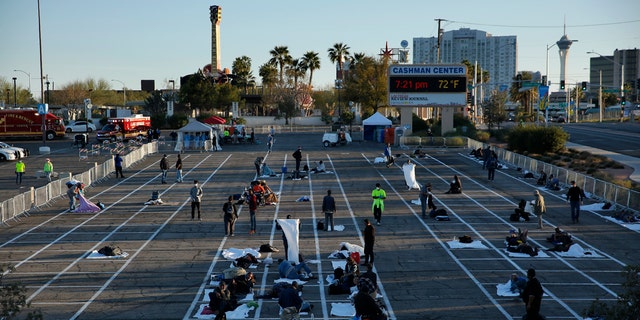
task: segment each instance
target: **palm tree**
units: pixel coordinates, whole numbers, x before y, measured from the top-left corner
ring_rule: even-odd
[[[354,53],[352,57],[351,58],[353,67],[359,63],[359,62],[363,61],[366,56],[366,54],[361,52],[359,53]]]
[[[261,77],[263,86],[268,87],[269,87],[274,84],[277,80],[277,71],[276,67],[272,64],[268,63],[262,65],[259,69],[259,76]]]
[[[270,64],[277,66],[279,66],[279,72],[280,82],[283,82],[283,77],[285,65],[289,64],[291,62],[292,58],[290,54],[287,46],[277,46],[269,52],[272,57],[269,61]]]
[[[340,80],[344,79],[343,73],[343,69],[344,59],[350,54],[349,51],[350,47],[342,43],[336,43],[333,47],[328,49],[329,57],[332,63],[338,63],[340,74]]]
[[[309,70],[310,74],[309,79],[309,88],[312,88],[312,79],[314,70],[319,69],[320,67],[320,63],[319,54],[313,51],[308,51],[303,55],[302,60],[303,65],[304,64],[305,68]]]
[[[298,78],[303,77],[304,77],[305,74],[307,69],[306,68],[305,64],[303,63],[301,59],[293,59],[287,67],[287,74],[294,79],[294,89],[297,89],[298,85]]]

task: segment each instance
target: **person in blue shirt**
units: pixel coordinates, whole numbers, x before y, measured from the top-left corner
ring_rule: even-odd
[[[118,153],[114,155],[115,171],[116,177],[117,179],[119,174],[121,178],[124,178],[124,176],[122,172],[122,164],[123,160],[119,153]]]

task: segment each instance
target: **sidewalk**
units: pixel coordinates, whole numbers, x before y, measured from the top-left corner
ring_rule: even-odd
[[[618,162],[628,166],[634,169],[633,173],[628,177],[635,182],[640,183],[640,158],[631,157],[631,156],[624,155],[609,151],[581,145],[569,142],[566,142],[565,145],[568,148],[575,149],[581,151],[586,151],[593,154],[598,155],[604,156]]]

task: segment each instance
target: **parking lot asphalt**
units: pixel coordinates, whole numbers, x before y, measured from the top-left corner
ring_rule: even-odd
[[[427,157],[414,160],[418,182],[433,184],[436,205],[449,211],[451,222],[420,218],[417,190],[408,190],[400,166],[414,151],[394,149],[393,153],[401,156],[391,169],[374,162],[382,154],[382,143],[365,142],[330,148],[321,147],[321,133],[277,134],[274,152],[267,154],[265,145],[232,145],[211,153],[189,152],[183,154],[185,183],[174,183],[174,171],[170,171],[169,184],[160,184],[158,162],[162,154],[155,154],[125,170],[125,179],[110,178],[88,189],[91,200],[106,203],[106,209],[96,214],[73,214],[66,211],[67,201],[62,199],[0,229],[0,260],[14,265],[17,269],[3,280],[8,282],[19,281],[28,287],[27,299],[49,319],[193,319],[205,301],[206,291],[211,289],[210,277],[231,266],[221,253],[228,248],[256,248],[267,242],[282,250],[265,257],[283,258],[281,234],[272,221],[290,214],[301,221],[300,249],[318,279],[305,283],[303,298],[314,305],[313,316],[317,319],[347,319],[351,317],[331,315],[332,304],[349,302],[347,295],[329,295],[325,277],[333,273],[332,260],[327,257],[344,242],[362,245],[363,218],[371,218],[371,190],[379,182],[388,193],[381,225],[376,227],[375,266],[383,301],[392,319],[519,319],[524,313],[524,303],[512,297],[501,297],[496,294],[496,285],[506,283],[511,273],[525,273],[528,268],[535,268],[546,293],[542,303],[542,314],[553,319],[577,319],[595,298],[611,302],[621,290],[621,269],[628,264],[640,264],[640,234],[602,218],[608,213],[583,210],[579,224],[571,224],[568,205],[560,192],[542,191],[548,205],[544,230],[535,229],[536,222],[510,222],[509,216],[520,199],[532,200],[535,181],[524,180],[515,170],[499,170],[494,182],[488,182],[482,166],[467,156],[468,149],[424,148]],[[331,173],[315,174],[298,181],[287,179],[287,175],[265,178],[269,186],[281,195],[277,205],[258,208],[258,233],[249,236],[247,208],[241,208],[235,237],[224,237],[222,206],[228,195],[240,193],[255,177],[254,159],[261,155],[275,172],[286,165],[290,171],[294,164],[291,154],[299,144],[303,147],[303,164],[323,160]],[[553,232],[553,226],[558,226],[572,233],[577,244],[593,252],[592,256],[568,257],[545,251],[539,257],[511,257],[504,250],[504,240],[510,229],[529,228],[530,243],[544,249],[552,246],[544,240]],[[337,202],[336,225],[344,225],[344,231],[325,232],[314,229],[318,219],[324,219],[320,206],[327,189],[331,189]],[[204,191],[202,221],[191,221],[188,195],[193,179],[201,181]],[[72,151],[56,151],[51,154],[57,169],[82,170],[94,161],[79,161]],[[256,293],[265,292],[278,278],[276,263],[270,267],[263,264],[252,270],[257,278]],[[261,299],[247,317],[255,319],[278,319],[277,300]],[[130,255],[121,259],[87,259],[87,254],[113,242]],[[469,235],[482,244],[482,248],[453,249],[448,242],[463,235]],[[444,194],[454,173],[462,178],[463,195]],[[155,190],[160,192],[164,205],[147,206],[143,204]],[[26,166],[36,166],[42,159],[35,155]],[[168,152],[170,165],[175,163],[175,153]],[[3,176],[2,186],[15,182]],[[104,161],[110,155],[102,155],[95,161]],[[311,201],[296,201],[305,195]]]

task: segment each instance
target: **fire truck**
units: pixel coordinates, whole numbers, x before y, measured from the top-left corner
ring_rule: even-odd
[[[106,125],[96,133],[98,142],[107,141],[127,140],[147,137],[149,129],[151,128],[151,122],[150,117],[139,115],[134,115],[130,117],[109,118]]]
[[[6,109],[0,111],[0,137],[7,138],[42,138],[44,129],[46,140],[52,140],[57,137],[65,137],[65,128],[63,119],[50,113],[46,113],[43,127],[43,117],[34,109]]]

